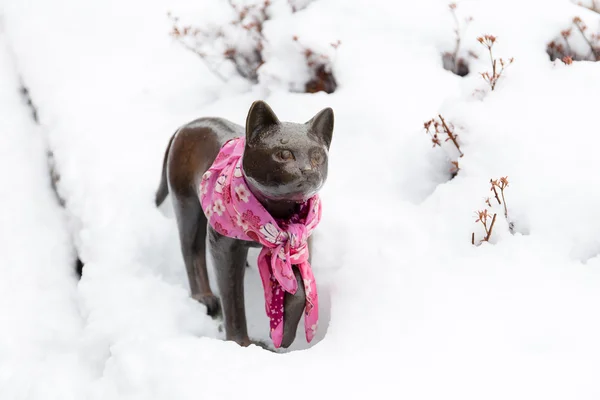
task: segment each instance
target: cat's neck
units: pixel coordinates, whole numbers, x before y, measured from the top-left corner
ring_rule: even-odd
[[[249,188],[252,193],[256,198],[263,206],[269,213],[273,218],[285,220],[290,219],[294,215],[298,213],[300,206],[299,202],[284,200],[273,200],[266,197],[248,183],[247,183]]]

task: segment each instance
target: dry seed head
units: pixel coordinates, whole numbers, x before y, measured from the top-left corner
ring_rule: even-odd
[[[566,39],[571,35],[572,29],[571,28],[561,31],[561,36]]]
[[[476,212],[478,219],[474,222],[479,222],[486,223],[488,218],[489,218],[488,210],[486,209],[484,209]]]

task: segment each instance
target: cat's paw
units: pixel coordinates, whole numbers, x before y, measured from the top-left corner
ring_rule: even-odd
[[[250,344],[256,345],[257,346],[265,350],[276,353],[278,352],[278,350],[273,348],[268,344],[265,342],[261,340],[250,340]]]
[[[203,295],[198,294],[196,295],[192,295],[192,298],[205,305],[207,309],[207,314],[214,319],[220,318],[222,313],[221,311],[221,307],[219,298],[213,294]]]

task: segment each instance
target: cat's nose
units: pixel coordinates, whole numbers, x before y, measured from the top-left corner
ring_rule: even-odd
[[[303,174],[311,172],[313,169],[311,164],[306,164],[300,168],[300,170]]]

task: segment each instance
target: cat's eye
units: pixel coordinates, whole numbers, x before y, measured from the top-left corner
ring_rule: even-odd
[[[289,161],[294,159],[294,156],[292,152],[288,150],[282,150],[278,152],[277,151],[276,156],[277,158],[282,161]]]
[[[324,160],[324,156],[322,152],[318,151],[317,152],[313,152],[311,155],[311,164],[315,166],[321,165],[322,164]]]

